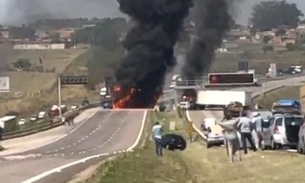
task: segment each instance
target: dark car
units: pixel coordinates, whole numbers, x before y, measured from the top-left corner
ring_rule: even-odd
[[[110,101],[103,101],[105,102],[101,102],[103,103],[101,104],[104,109],[112,109],[113,107],[112,102]]]
[[[181,151],[185,150],[187,145],[186,142],[186,141],[182,136],[174,134],[165,134],[167,135],[163,135],[162,140],[162,147],[172,151],[177,150],[181,150]]]
[[[278,75],[282,76],[282,75],[286,74],[288,75],[292,75],[299,74],[303,72],[302,70],[303,69],[299,67],[301,66],[291,66],[285,69],[278,69]]]

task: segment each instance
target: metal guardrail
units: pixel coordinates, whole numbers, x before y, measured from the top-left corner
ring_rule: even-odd
[[[22,137],[34,134],[40,132],[44,131],[60,126],[64,124],[58,116],[58,119],[52,122],[50,122],[46,124],[42,124],[35,127],[11,132],[4,133],[2,138],[5,140]],[[93,103],[79,108],[72,113],[68,116],[65,116],[69,111],[63,114],[63,116],[68,117],[70,117],[74,115],[76,116],[80,114],[81,112],[90,108],[92,108],[100,106],[100,102],[96,103]]]
[[[305,80],[305,76],[301,76],[299,77],[289,78],[281,80],[276,80],[270,81],[263,83],[262,88],[261,90],[253,92],[252,94],[252,98],[253,98],[257,97],[263,93],[266,93],[277,89],[282,87],[289,86],[296,86],[301,84]],[[21,130],[13,132],[4,133],[3,136],[3,140],[4,140],[21,137],[47,130],[63,125],[62,121],[59,118],[59,120],[45,124],[42,124],[35,127]],[[163,95],[160,97],[159,102],[164,101],[173,100],[171,99],[176,99],[176,91],[172,89],[173,90],[168,90],[164,91]],[[100,102],[96,102],[98,103],[93,103],[83,107],[77,109],[78,114],[79,113],[90,108],[92,108],[100,106]],[[75,113],[70,114],[75,116]]]

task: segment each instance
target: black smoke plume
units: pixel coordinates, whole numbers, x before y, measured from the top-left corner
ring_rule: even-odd
[[[229,1],[233,0],[196,0],[194,4],[194,21],[196,29],[196,37],[193,43],[192,47],[188,52],[186,56],[186,61],[184,66],[182,69],[182,78],[190,80],[194,80],[202,77],[205,71],[209,69],[213,61],[215,56],[214,52],[221,44],[227,30],[228,30],[231,20],[232,20],[229,13]]]
[[[162,90],[166,73],[169,69],[175,66],[176,62],[173,48],[177,41],[179,32],[182,26],[184,18],[188,15],[190,7],[192,6],[192,0],[118,0],[122,12],[130,16],[136,24],[133,28],[127,35],[124,43],[124,47],[128,52],[126,56],[122,61],[120,66],[117,70],[115,74],[117,84],[123,89],[120,91],[127,91],[131,88],[137,88],[136,92],[126,105],[123,107],[130,108],[144,108],[153,106],[157,96]],[[122,93],[118,98],[120,98],[127,94]]]

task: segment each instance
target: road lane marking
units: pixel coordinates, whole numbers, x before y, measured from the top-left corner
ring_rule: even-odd
[[[87,157],[64,165],[53,169],[42,173],[29,179],[22,182],[20,183],[33,183],[50,175],[55,173],[60,172],[64,169],[68,168],[81,163],[85,163],[87,161],[92,159],[101,157],[106,156],[108,156],[112,154],[117,154],[117,152],[114,152],[110,153],[104,153],[92,156]],[[141,126],[140,131],[134,144],[126,150],[122,151],[123,152],[129,152],[133,150],[138,144],[140,140],[143,133],[147,115],[147,110],[144,111],[144,112]]]
[[[136,140],[132,146],[127,149],[127,151],[133,151],[133,150],[138,144],[141,138],[143,133],[146,120],[147,116],[147,110],[145,110],[143,115],[142,124],[141,122],[141,127]]]

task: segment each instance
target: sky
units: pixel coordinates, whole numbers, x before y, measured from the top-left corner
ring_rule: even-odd
[[[0,23],[6,25],[10,24],[19,25],[23,23],[27,23],[33,19],[54,18],[71,18],[86,17],[90,18],[95,17],[113,17],[122,16],[118,8],[118,4],[116,0],[0,0]],[[236,10],[238,10],[236,19],[238,23],[246,25],[251,14],[251,9],[252,5],[263,0],[244,0],[239,6]],[[299,8],[305,13],[305,0],[285,0],[288,2],[292,2],[297,4]]]

